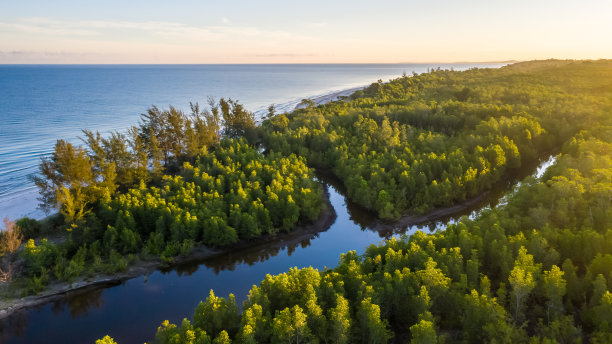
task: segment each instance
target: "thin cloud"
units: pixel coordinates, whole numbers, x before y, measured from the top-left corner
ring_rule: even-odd
[[[272,53],[268,54],[257,54],[252,56],[259,57],[311,57],[320,56],[324,56],[326,55],[318,54],[310,54],[290,53]]]
[[[229,39],[251,38],[256,37],[263,39],[311,39],[310,37],[297,35],[292,33],[279,30],[266,30],[249,26],[192,26],[176,22],[154,21],[137,22],[121,21],[79,20],[58,20],[46,18],[34,17],[30,18],[22,18],[12,22],[0,22],[0,33],[8,31],[14,31],[27,34],[82,38],[86,37],[95,38],[103,38],[121,40],[124,35],[135,36],[150,36],[159,38],[204,41],[211,41]],[[230,20],[224,17],[221,22],[228,25]]]
[[[62,63],[68,60],[73,61],[87,61],[91,59],[108,58],[113,57],[108,54],[104,54],[87,52],[48,51],[44,50],[39,51],[19,50],[15,50],[11,51],[0,51],[0,63],[39,63],[43,62],[48,63]]]
[[[66,20],[60,20],[41,17],[18,18],[12,21],[0,21],[0,42],[4,42],[0,52],[0,63],[15,63],[76,62],[91,63],[144,62],[148,63],[171,62],[189,63],[202,62],[233,61],[238,62],[246,50],[252,54],[274,52],[278,46],[290,51],[311,44],[315,39],[311,36],[289,32],[278,29],[268,29],[252,26],[243,26],[234,24],[192,25],[177,22],[161,21]],[[270,55],[268,59],[287,57],[291,56],[298,57],[298,54],[285,54],[280,52],[278,56]]]
[[[97,31],[89,29],[83,26],[79,28],[75,27],[71,27],[64,25],[58,25],[55,23],[34,23],[30,20],[24,21],[14,23],[8,22],[0,22],[0,31],[15,31],[30,34],[60,36],[95,36],[100,34]]]

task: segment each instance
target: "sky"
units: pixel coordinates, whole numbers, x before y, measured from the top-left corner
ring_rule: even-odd
[[[475,1],[439,0],[349,0],[270,1],[266,0],[108,0],[104,1],[32,0],[0,0],[0,63],[323,63],[481,62],[556,58],[565,59],[589,59],[612,58],[612,1],[608,0],[497,0]]]

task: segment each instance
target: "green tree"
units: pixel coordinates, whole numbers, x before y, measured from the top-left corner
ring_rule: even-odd
[[[350,342],[350,337],[351,321],[349,305],[348,301],[343,296],[338,294],[336,298],[336,307],[331,309],[330,308],[329,321],[329,339],[331,343],[344,344]]]
[[[219,102],[220,111],[224,122],[224,134],[229,137],[232,138],[244,137],[248,139],[252,139],[253,131],[255,127],[256,123],[254,114],[246,110],[243,105],[239,104],[238,102],[231,99],[226,100],[222,98]]]
[[[97,340],[96,340],[95,344],[117,344],[114,340],[114,339],[107,335],[102,338]]]
[[[94,165],[83,149],[63,140],[58,140],[51,158],[42,160],[40,167],[41,176],[32,177],[38,187],[40,194],[41,207],[48,209],[58,207],[70,229],[76,228],[86,214],[90,212],[92,204],[100,199],[110,196],[116,188],[114,166],[113,164],[107,165],[103,171],[98,172],[94,170]]]
[[[412,344],[438,344],[437,334],[432,321],[424,320],[420,320],[418,323],[410,327],[410,332],[412,336],[411,341]]]
[[[238,338],[241,343],[259,343],[269,341],[269,333],[268,328],[269,318],[263,314],[263,310],[261,306],[257,304],[253,304],[242,313],[241,328]]]
[[[560,268],[555,265],[553,265],[550,271],[544,271],[544,283],[545,293],[548,300],[547,303],[547,317],[549,322],[560,316],[562,316],[564,311],[563,304],[563,298],[566,292],[566,282],[563,278],[564,273]]]
[[[232,341],[231,340],[229,337],[228,333],[224,330],[219,333],[219,335],[213,340],[212,344],[231,344]]]
[[[217,297],[211,289],[209,296],[205,302],[200,302],[196,308],[194,314],[194,326],[202,329],[211,335],[215,335],[224,330],[228,331],[235,334],[239,326],[238,308],[235,303],[235,298],[231,293],[227,300],[221,297]]]
[[[372,302],[370,298],[366,298],[361,301],[358,313],[358,316],[362,343],[370,343],[374,344],[379,343],[387,343],[392,338],[391,334],[387,329],[387,324],[380,318],[380,307]]]
[[[313,339],[313,337],[307,323],[307,316],[299,306],[297,304],[291,308],[286,308],[276,314],[273,320],[272,329],[272,338],[271,343],[294,343],[299,344],[300,342],[307,343]]]
[[[497,304],[496,300],[485,295],[480,295],[476,290],[472,290],[470,294],[465,296],[465,305],[461,321],[462,325],[462,336],[468,342],[491,342],[495,341],[506,342],[510,342],[512,331],[506,320],[507,314],[504,308]]]
[[[524,303],[526,298],[536,285],[535,277],[534,275],[538,268],[533,261],[533,256],[527,253],[527,250],[521,246],[520,250],[513,269],[511,271],[508,279],[510,284],[512,287],[512,296],[514,301],[515,315],[515,321],[519,322],[522,317],[521,308]]]

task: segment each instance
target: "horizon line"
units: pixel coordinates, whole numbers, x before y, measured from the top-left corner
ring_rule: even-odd
[[[385,64],[389,65],[410,64],[483,64],[506,63],[513,63],[529,61],[538,61],[537,60],[512,60],[490,61],[459,61],[445,62],[441,61],[409,62],[283,62],[273,63],[255,62],[233,63],[216,63],[212,62],[206,63],[128,63],[83,63],[79,62],[69,63],[33,63],[0,63],[0,65],[84,65],[164,65],[335,65],[350,65]],[[553,57],[547,60],[555,60]],[[566,60],[575,60],[577,59],[564,59]]]
[[[594,61],[609,60],[612,58],[590,58],[584,59],[562,58],[556,58],[555,57],[540,59],[527,59],[523,60],[515,59],[502,60],[482,61],[457,61],[447,62],[441,61],[399,62],[280,62],[276,63],[272,62],[255,62],[233,63],[216,63],[212,62],[206,63],[117,63],[113,62],[107,63],[87,63],[83,62],[65,63],[9,63],[0,63],[0,66],[186,66],[209,65],[277,65],[407,65],[414,64],[416,65],[433,64],[511,64],[524,62],[545,61]]]

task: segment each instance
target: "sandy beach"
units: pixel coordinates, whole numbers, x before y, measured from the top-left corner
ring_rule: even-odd
[[[335,101],[341,100],[349,96],[355,92],[363,89],[368,86],[359,86],[338,91],[318,96],[313,97],[308,99],[312,100],[316,105],[320,105]],[[298,104],[294,109],[299,109],[305,106]]]

